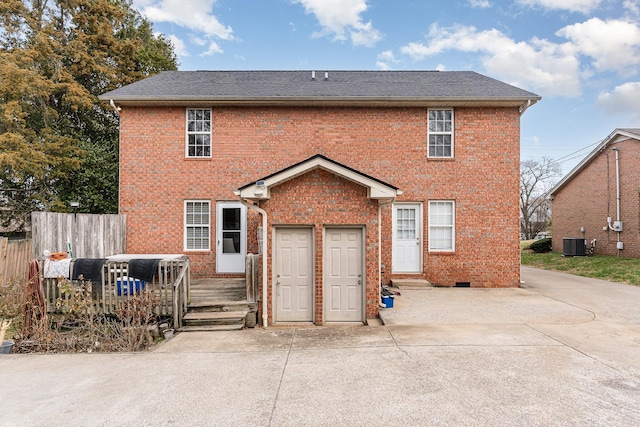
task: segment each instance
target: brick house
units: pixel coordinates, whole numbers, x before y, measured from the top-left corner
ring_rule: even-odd
[[[552,203],[553,220],[552,225],[552,242],[554,251],[564,252],[564,238],[584,238],[586,245],[590,245],[591,240],[596,239],[595,254],[601,254],[636,258],[640,258],[640,177],[638,170],[640,163],[640,129],[616,129],[606,138],[555,186],[549,193]]]
[[[245,254],[257,253],[265,243],[264,305],[269,322],[363,322],[378,315],[381,285],[398,278],[420,278],[442,286],[519,287],[519,159],[520,117],[540,96],[473,72],[373,71],[178,71],[162,73],[102,95],[120,114],[120,213],[127,215],[127,248],[129,253],[184,253],[190,257],[194,275],[202,277],[243,275]]]

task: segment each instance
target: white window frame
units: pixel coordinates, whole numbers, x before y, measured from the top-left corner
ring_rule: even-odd
[[[186,122],[185,131],[186,132],[185,139],[185,157],[190,158],[211,158],[212,148],[212,110],[209,108],[187,108],[185,111],[185,118]],[[203,111],[208,112],[209,117],[208,124],[208,130],[204,129],[198,129],[190,130],[189,125],[190,121],[189,116],[191,111]],[[199,136],[208,137],[208,154],[199,155],[195,154],[190,156],[190,137],[195,135],[196,139]],[[198,146],[197,144],[193,144],[194,148]],[[207,122],[203,118],[202,122]]]
[[[184,200],[184,251],[210,251],[211,245],[211,202],[208,200]],[[188,217],[188,208],[190,204],[197,204],[206,205],[207,209],[206,214],[207,215],[206,222],[201,221],[197,223],[193,221],[189,222]],[[194,244],[189,248],[189,229],[194,229],[199,227],[202,231],[201,236],[197,238],[200,243],[203,239],[203,236],[206,236],[206,247],[199,245],[197,248]]]
[[[451,200],[431,200],[429,203],[429,211],[428,215],[429,227],[429,252],[455,252],[455,226],[456,208],[455,201]],[[437,204],[447,204],[451,206],[451,224],[444,224],[439,221],[435,221],[434,215],[436,214],[436,209],[434,206]],[[439,230],[450,230],[451,243],[451,247],[435,246],[437,235]]]
[[[427,110],[427,127],[428,131],[427,140],[427,154],[429,158],[454,158],[454,130],[455,126],[454,115],[454,108],[433,108]],[[431,154],[431,136],[450,136],[451,152],[450,156]],[[450,125],[450,129],[448,130],[442,128],[438,129],[436,123],[430,119],[431,113],[438,111],[449,111],[451,115]]]

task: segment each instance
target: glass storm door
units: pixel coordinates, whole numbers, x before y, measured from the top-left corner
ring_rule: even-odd
[[[246,243],[246,207],[239,203],[229,202],[217,203],[217,248],[216,253],[218,273],[241,273],[245,272]]]

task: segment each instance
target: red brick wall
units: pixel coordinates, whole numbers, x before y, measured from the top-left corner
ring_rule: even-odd
[[[212,159],[188,159],[184,157],[185,133],[185,108],[166,107],[148,108],[124,107],[121,112],[121,142],[120,213],[126,214],[128,223],[127,244],[130,253],[183,253],[183,208],[185,199],[211,200],[211,224],[215,226],[215,202],[223,200],[237,200],[233,190],[317,154],[322,155],[395,186],[404,191],[397,201],[424,203],[423,278],[442,285],[452,285],[456,282],[471,282],[471,286],[488,287],[519,287],[519,114],[517,108],[455,108],[455,159],[427,159],[427,108],[212,108],[213,154]],[[454,254],[429,253],[428,248],[428,200],[454,200],[456,204],[456,249]],[[382,282],[387,284],[391,277],[391,206],[382,207],[382,261],[385,266]],[[215,274],[215,251],[197,253],[189,252],[195,276],[211,276]],[[377,204],[374,217],[355,220],[353,210],[347,211],[340,221],[366,225],[366,244],[372,244],[373,220],[377,221]],[[369,270],[377,270],[377,247],[368,248],[367,267],[367,283],[378,283]],[[249,216],[248,251],[257,251],[255,237],[258,215]],[[328,223],[324,208],[317,206],[318,212],[308,221],[315,226]],[[334,194],[336,199],[351,187],[342,185]],[[363,201],[353,198],[354,207]],[[299,178],[287,184],[292,185],[305,178]]]
[[[609,146],[595,157],[582,171],[571,179],[554,197],[552,203],[553,220],[552,225],[552,235],[553,251],[563,252],[563,237],[585,237],[588,246],[592,238],[597,240],[595,253],[600,254],[636,258],[640,257],[640,172],[637,167],[640,163],[640,146],[637,140],[627,140]],[[623,222],[623,230],[619,235],[625,249],[617,251],[618,232],[603,229],[607,224],[607,217],[611,217],[612,221],[616,221],[616,175],[615,152],[610,149],[614,147],[619,147],[620,195],[620,218]],[[584,236],[580,231],[581,226],[585,228]]]
[[[364,243],[363,250],[369,251],[364,270],[366,289],[366,318],[376,317],[379,298],[378,245],[378,226],[377,221],[378,203],[367,198],[366,188],[322,170],[315,170],[294,180],[288,181],[272,189],[270,200],[261,203],[261,207],[268,212],[268,227],[283,225],[293,225],[310,226],[314,227],[315,247],[315,323],[322,323],[323,301],[323,230],[324,226],[339,225],[364,226]],[[272,262],[273,247],[270,240],[268,250],[269,270],[268,277],[273,277]],[[271,288],[268,288],[269,313],[271,313],[272,301]]]

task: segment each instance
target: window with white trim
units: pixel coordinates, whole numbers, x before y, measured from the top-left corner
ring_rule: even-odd
[[[433,157],[452,158],[454,154],[453,135],[453,109],[428,109],[428,157]]]
[[[429,251],[455,251],[455,203],[452,201],[429,201]]]
[[[187,123],[186,152],[186,157],[211,157],[211,109],[187,109],[186,114]]]
[[[184,236],[185,242],[185,250],[210,250],[210,201],[185,201],[185,225]]]

